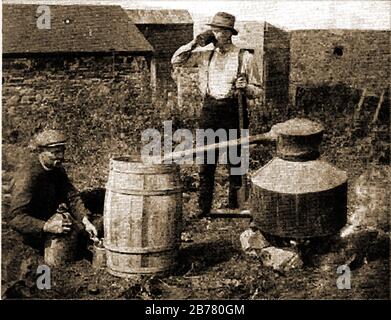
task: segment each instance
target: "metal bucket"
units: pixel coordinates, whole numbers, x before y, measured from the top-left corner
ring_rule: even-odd
[[[104,269],[106,266],[106,249],[102,246],[104,245],[94,244],[92,247],[92,266],[93,268],[98,270],[100,269]]]
[[[56,235],[52,234],[48,236],[45,242],[44,257],[45,263],[50,266],[60,266],[66,263],[70,262],[75,261],[77,244],[78,234],[77,230],[73,229],[69,233]],[[53,218],[61,219],[62,213],[56,213]]]

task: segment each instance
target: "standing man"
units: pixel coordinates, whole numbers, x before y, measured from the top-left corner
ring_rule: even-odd
[[[211,129],[215,131],[221,128],[225,129],[228,134],[228,129],[239,129],[239,122],[238,91],[241,90],[247,98],[252,99],[259,97],[262,93],[262,88],[257,67],[252,54],[247,51],[243,52],[232,43],[232,36],[239,33],[234,27],[235,19],[233,15],[223,12],[218,12],[209,25],[211,29],[199,35],[189,43],[179,48],[174,54],[171,61],[174,66],[198,66],[199,87],[204,98],[200,124],[202,129]],[[199,210],[197,214],[200,218],[210,213],[213,199],[214,181],[216,162],[212,164],[202,164],[199,172],[200,179]],[[241,181],[241,176],[231,174],[229,178],[229,208],[238,208],[237,192],[240,187]],[[212,50],[194,51],[199,47],[205,46],[211,42],[215,45]],[[241,163],[234,165],[229,160],[231,168],[235,166],[239,167]]]
[[[65,135],[61,131],[55,130],[45,130],[36,137],[37,154],[33,154],[28,160],[16,173],[12,190],[12,195],[10,212],[13,218],[10,222],[11,226],[22,235],[25,242],[35,248],[42,250],[45,241],[46,235],[67,233],[73,228],[78,227],[85,230],[92,236],[97,236],[97,231],[94,225],[89,220],[89,211],[86,209],[75,188],[71,183],[62,164],[64,158],[66,139]],[[56,212],[61,204],[66,204],[73,219],[73,222],[67,219],[50,219]]]

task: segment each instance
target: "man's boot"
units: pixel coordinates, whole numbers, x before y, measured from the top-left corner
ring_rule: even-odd
[[[194,216],[198,218],[202,218],[208,216],[210,213],[213,201],[213,190],[209,192],[208,193],[206,189],[202,190],[202,188],[199,192],[198,202],[198,206],[194,215]]]
[[[234,175],[230,175],[229,178],[229,185],[228,204],[228,208],[231,209],[235,209],[239,208],[240,201],[240,197],[239,192],[241,188],[241,176]]]
[[[199,176],[200,178],[199,188],[198,205],[195,216],[201,218],[209,215],[213,202],[214,185],[214,181],[215,165],[201,165],[201,168]]]
[[[228,202],[228,208],[231,209],[235,209],[239,208],[238,194],[240,189],[240,187],[233,187],[229,189]]]

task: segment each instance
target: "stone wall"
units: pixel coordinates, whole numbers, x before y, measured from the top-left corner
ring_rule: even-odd
[[[35,133],[48,126],[64,129],[69,136],[68,162],[74,170],[79,171],[73,176],[87,185],[103,184],[106,175],[98,170],[107,167],[109,156],[116,154],[129,154],[137,151],[141,141],[141,131],[148,127],[157,127],[160,123],[159,114],[155,109],[163,109],[163,105],[152,105],[150,89],[150,58],[145,56],[122,55],[44,55],[24,57],[3,57],[3,89],[2,103],[3,145],[14,145],[20,147],[26,147]],[[19,160],[13,158],[13,153],[3,152],[3,165],[13,165]]]
[[[377,128],[381,143],[388,141],[390,114],[391,46],[391,31],[359,30],[299,30],[291,32],[291,61],[290,84],[290,97],[293,106],[307,114],[314,110],[321,112],[330,112],[333,119],[340,117],[347,119],[346,130],[354,130],[354,134],[365,137],[373,132],[373,123],[377,122],[381,129]]]
[[[181,110],[183,115],[195,118],[193,119],[198,119],[201,113],[203,98],[199,89],[198,82],[198,68],[180,67],[175,68],[174,76],[177,86],[177,102],[178,106]]]
[[[289,86],[290,60],[290,36],[289,32],[273,26],[269,23],[265,23],[264,40],[264,52],[263,56],[264,60],[264,74],[265,96],[265,101],[271,103],[281,106],[287,106],[289,98],[288,96]]]
[[[290,79],[292,86],[303,87],[325,85],[329,86],[344,85],[361,90],[367,88],[369,94],[373,94],[379,96],[382,90],[389,87],[390,83],[391,43],[391,31],[340,30],[299,30],[291,32],[291,68]]]

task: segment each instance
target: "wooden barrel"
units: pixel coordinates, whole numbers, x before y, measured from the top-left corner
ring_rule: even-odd
[[[180,241],[182,221],[182,193],[179,174],[179,167],[175,164],[145,164],[130,157],[111,158],[109,177],[107,182],[104,209],[104,233],[108,272],[116,276],[125,277],[137,274],[147,274],[164,273],[170,270],[175,266],[177,253]]]

